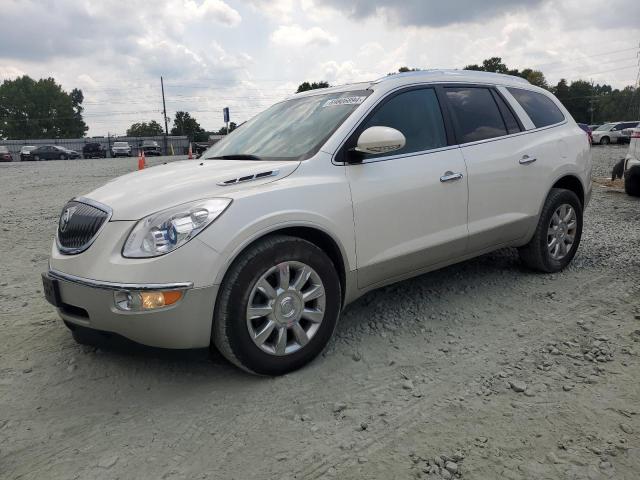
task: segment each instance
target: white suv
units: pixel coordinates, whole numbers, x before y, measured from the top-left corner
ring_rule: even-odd
[[[125,156],[131,156],[132,149],[128,142],[114,142],[114,143],[111,149],[112,157]]]
[[[172,348],[215,347],[237,366],[258,374],[280,374],[299,368],[318,355],[329,341],[343,307],[370,290],[504,247],[518,247],[524,264],[542,272],[558,272],[572,260],[580,242],[584,209],[591,195],[591,159],[588,139],[559,101],[548,92],[516,77],[478,72],[428,71],[389,76],[377,81],[311,91],[277,103],[207,150],[200,160],[176,162],[128,174],[69,202],[63,209],[51,253],[50,270],[43,275],[44,292],[78,340],[85,328],[116,333],[143,344]]]

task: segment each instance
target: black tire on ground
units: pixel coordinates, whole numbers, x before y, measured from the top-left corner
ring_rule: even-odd
[[[36,161],[40,161],[40,157],[38,155],[34,155],[36,156],[33,156],[33,160]]]
[[[527,245],[519,248],[519,255],[524,265],[530,269],[548,273],[558,272],[563,269],[572,261],[580,242],[583,224],[583,206],[574,192],[563,189],[554,188],[549,193],[544,205],[533,237]],[[560,260],[553,259],[547,245],[549,228],[553,215],[562,204],[567,204],[574,208],[577,219],[577,225],[573,243],[566,255]]]
[[[624,180],[625,192],[629,195],[635,197],[640,197],[640,175],[626,175]]]
[[[214,313],[211,345],[217,347],[220,353],[237,366],[251,373],[262,375],[281,375],[300,368],[311,361],[322,352],[333,334],[341,308],[341,290],[340,281],[334,265],[325,252],[310,242],[299,238],[281,235],[272,235],[252,245],[235,260],[226,275],[219,292]],[[252,340],[246,322],[246,311],[253,286],[268,269],[285,261],[295,261],[304,263],[314,269],[321,279],[325,294],[325,314],[318,330],[305,346],[296,352],[281,356],[271,355],[261,350]]]
[[[603,137],[602,137],[599,143],[602,145],[607,145],[611,142],[610,141],[609,137],[605,137],[607,136]]]
[[[65,160],[67,157],[64,156],[66,155],[61,154],[59,157],[60,160]]]

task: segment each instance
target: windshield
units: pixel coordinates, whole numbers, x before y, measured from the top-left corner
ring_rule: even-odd
[[[114,142],[113,146],[116,147],[128,147],[128,144],[125,142]]]
[[[285,160],[301,160],[312,157],[330,136],[365,99],[372,92],[368,91],[345,91],[295,98],[275,104],[240,127],[206,151],[201,158],[208,159],[219,157],[245,159]]]
[[[596,131],[608,131],[616,124],[610,123],[606,124],[604,124],[596,128]]]
[[[9,151],[8,147],[4,146],[0,146],[0,153],[9,153]]]

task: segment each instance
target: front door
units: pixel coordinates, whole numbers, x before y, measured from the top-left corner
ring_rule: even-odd
[[[448,142],[438,97],[433,88],[419,88],[392,94],[364,122],[356,131],[356,135],[371,126],[389,126],[403,133],[406,139],[406,147],[391,154],[365,156],[362,163],[347,165],[347,174],[351,189],[354,214],[359,288],[364,288],[419,273],[424,269],[463,255],[466,249],[467,235],[467,174],[464,160],[459,149]]]

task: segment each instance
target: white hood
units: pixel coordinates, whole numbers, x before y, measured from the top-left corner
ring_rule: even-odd
[[[138,220],[152,213],[183,203],[205,198],[224,197],[235,191],[275,181],[290,175],[301,163],[297,161],[210,160],[186,160],[153,167],[121,176],[83,196],[113,208],[112,220]],[[275,172],[271,175],[236,184],[219,185],[219,183],[267,172]]]

